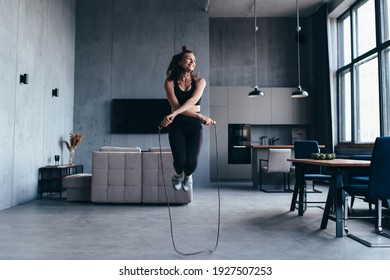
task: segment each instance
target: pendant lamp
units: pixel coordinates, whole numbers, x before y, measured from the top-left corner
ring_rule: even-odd
[[[309,93],[302,89],[301,85],[300,76],[300,40],[299,36],[301,28],[299,24],[299,5],[298,0],[296,0],[296,7],[297,21],[297,25],[296,29],[297,33],[297,49],[298,69],[298,85],[297,90],[292,93],[291,96],[293,98],[298,98],[307,97]]]
[[[257,44],[256,35],[258,28],[257,29],[256,10],[256,0],[254,0],[254,5],[253,3],[254,9],[254,46],[255,52],[254,50],[255,69],[255,79],[256,83],[254,87],[254,90],[249,93],[248,96],[249,97],[255,97],[264,96],[264,92],[259,90],[257,84],[257,75],[258,77],[257,70]]]

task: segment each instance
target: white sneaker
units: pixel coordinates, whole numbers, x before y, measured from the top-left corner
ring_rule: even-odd
[[[175,175],[177,174],[173,175],[171,182],[172,181],[173,188],[176,190],[180,190],[180,189],[182,186],[182,176],[180,175]]]
[[[193,185],[193,182],[192,175],[188,175],[190,176],[185,176],[184,180],[183,181],[183,190],[187,192],[190,191]]]

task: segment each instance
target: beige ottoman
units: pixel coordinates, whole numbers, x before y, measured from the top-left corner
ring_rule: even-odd
[[[91,201],[91,182],[92,174],[88,173],[80,173],[78,174],[74,174],[66,176],[63,180],[63,186],[67,191],[67,201]]]

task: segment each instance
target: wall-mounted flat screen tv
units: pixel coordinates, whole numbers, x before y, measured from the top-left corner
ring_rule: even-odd
[[[167,99],[113,99],[111,106],[111,133],[116,134],[151,134],[158,133],[158,127],[165,116],[171,112],[171,108]],[[162,129],[160,133],[166,133],[168,129]]]

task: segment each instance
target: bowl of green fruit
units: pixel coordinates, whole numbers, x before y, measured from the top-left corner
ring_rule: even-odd
[[[311,155],[313,159],[322,160],[331,160],[336,158],[336,154],[334,153],[312,153]]]

